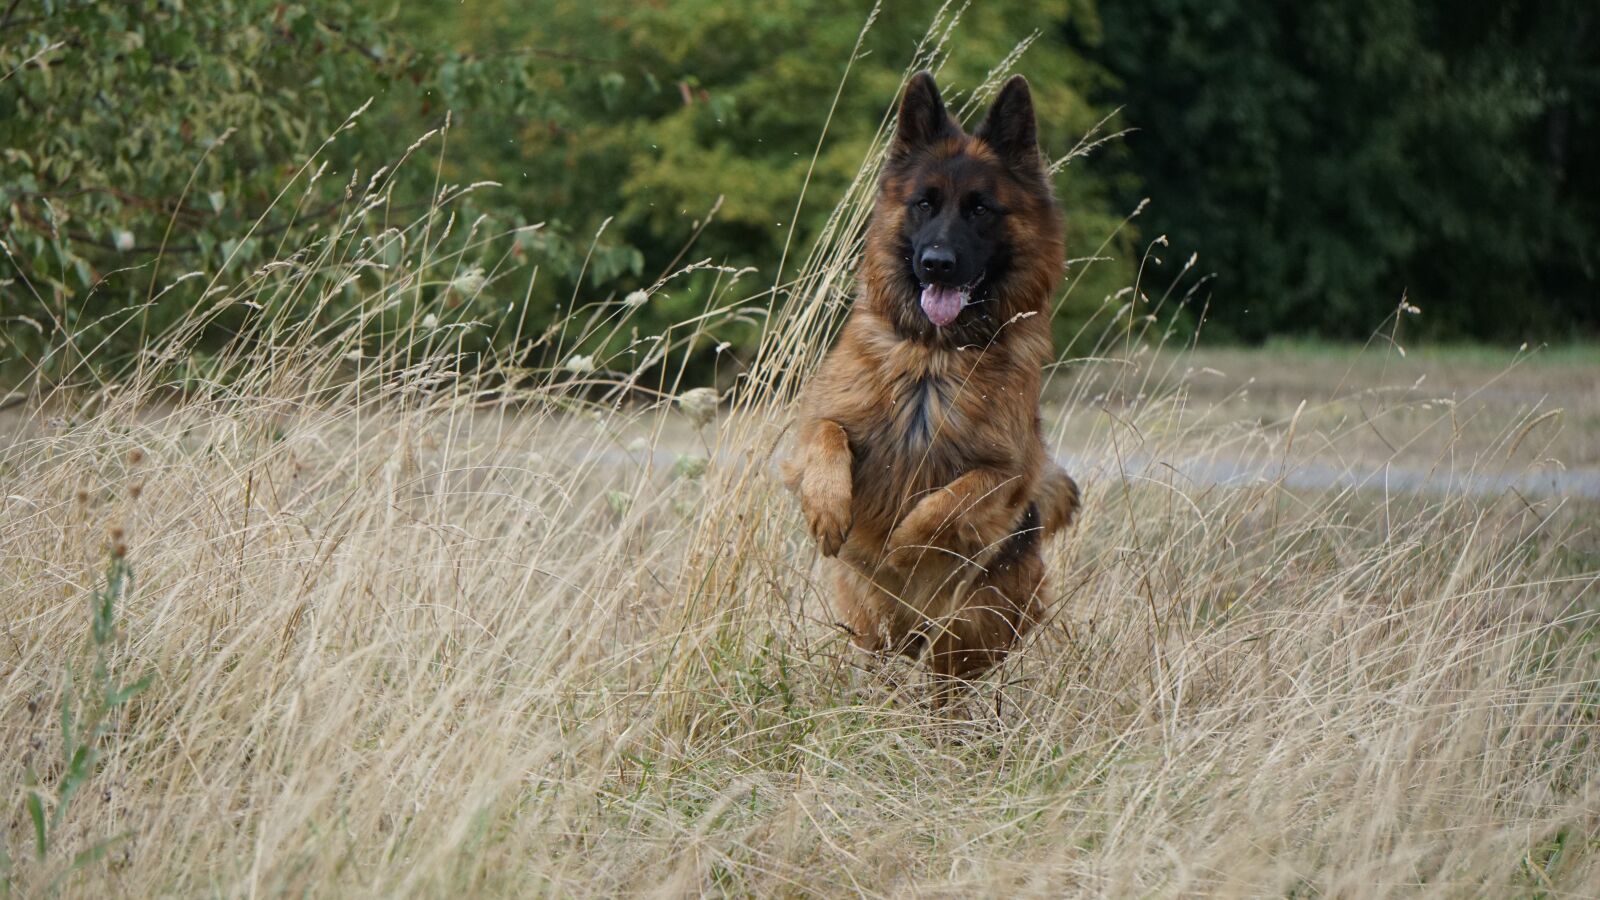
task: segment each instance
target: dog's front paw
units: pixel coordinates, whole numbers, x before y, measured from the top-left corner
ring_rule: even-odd
[[[806,475],[801,484],[800,495],[802,509],[810,532],[823,556],[830,557],[837,555],[852,525],[850,482],[848,476],[841,478],[834,473],[812,471]]]
[[[1061,529],[1074,523],[1081,506],[1079,485],[1058,465],[1051,461],[1040,480],[1036,501],[1042,515],[1042,526],[1045,536],[1049,537]]]
[[[839,509],[828,507],[807,509],[806,513],[808,526],[821,554],[826,557],[836,556],[843,544],[852,522],[847,506],[842,514]]]
[[[891,564],[903,567],[915,562],[923,552],[949,536],[946,532],[953,526],[955,509],[954,496],[948,491],[941,490],[922,498],[892,532],[888,542]]]

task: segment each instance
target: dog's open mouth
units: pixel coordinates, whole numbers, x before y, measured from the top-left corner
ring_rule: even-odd
[[[929,283],[923,285],[920,300],[921,307],[927,317],[936,327],[946,327],[957,318],[963,308],[972,303],[972,294],[981,278],[961,286],[944,285]]]

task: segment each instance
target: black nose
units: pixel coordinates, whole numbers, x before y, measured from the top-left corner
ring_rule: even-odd
[[[948,277],[954,273],[957,261],[954,251],[945,246],[933,245],[923,251],[920,257],[919,264],[923,277],[929,279]]]

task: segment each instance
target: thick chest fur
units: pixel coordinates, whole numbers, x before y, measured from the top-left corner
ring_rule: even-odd
[[[890,405],[885,437],[904,458],[914,459],[929,453],[937,442],[949,445],[952,437],[960,434],[964,426],[964,412],[956,400],[961,386],[938,374],[926,373],[902,378],[889,389]]]
[[[856,423],[852,440],[856,461],[856,482],[879,496],[863,498],[871,505],[887,504],[899,507],[923,493],[943,485],[976,466],[994,464],[1011,454],[1009,447],[994,440],[1014,422],[1029,422],[1038,400],[1012,392],[1003,378],[1004,361],[974,350],[933,349],[900,343],[884,354],[876,371],[875,409]]]
[[[863,424],[858,456],[863,476],[876,469],[874,481],[902,489],[894,493],[914,492],[945,483],[972,465],[964,445],[972,438],[970,417],[960,395],[964,385],[942,374],[923,372],[894,377],[886,383],[884,393],[885,406],[880,417]]]

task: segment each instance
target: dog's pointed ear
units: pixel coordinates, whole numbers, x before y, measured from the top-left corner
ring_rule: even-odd
[[[1038,146],[1037,128],[1031,93],[1027,80],[1022,75],[1015,75],[1006,82],[974,136],[989,146],[1012,172],[1020,176],[1045,178],[1045,165]]]
[[[921,71],[912,77],[905,89],[900,103],[895,136],[890,148],[890,157],[899,159],[913,151],[930,145],[937,141],[955,134],[955,127],[946,110],[933,76],[928,71]]]

